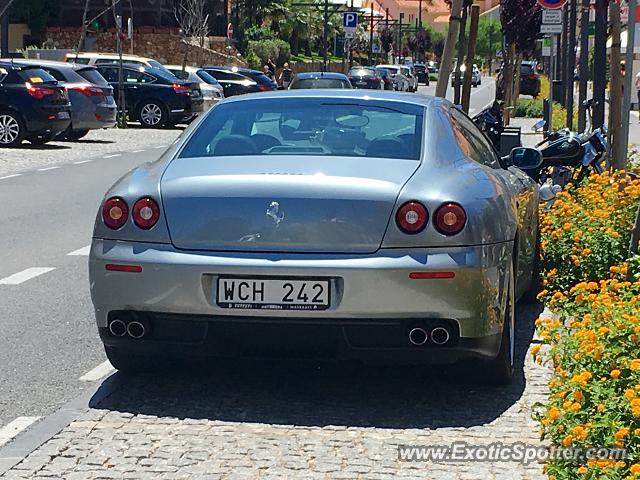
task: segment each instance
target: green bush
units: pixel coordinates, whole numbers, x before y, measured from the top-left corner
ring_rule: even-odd
[[[279,39],[268,39],[270,40],[256,41],[249,41],[246,56],[248,58],[254,56],[259,59],[260,62],[263,66],[269,58],[275,61],[279,66],[289,61],[291,54],[291,48],[289,44]]]
[[[539,118],[543,117],[543,104],[542,100],[532,99],[518,99],[512,116],[518,117]]]
[[[245,31],[245,37],[248,42],[257,41],[272,40],[277,38],[275,33],[270,29],[266,27],[260,26],[253,26]]]

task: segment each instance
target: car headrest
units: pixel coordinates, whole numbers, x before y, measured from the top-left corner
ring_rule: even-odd
[[[248,137],[243,135],[233,134],[221,138],[217,143],[214,149],[214,156],[225,156],[248,155],[259,153],[255,143]]]

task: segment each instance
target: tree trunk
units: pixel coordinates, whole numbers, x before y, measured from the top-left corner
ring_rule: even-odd
[[[76,54],[80,52],[84,43],[88,27],[87,22],[87,17],[90,0],[86,0],[85,2],[82,19],[81,35],[78,44],[76,51]]]
[[[620,64],[621,57],[620,52],[621,44],[620,35],[621,37],[620,9],[619,4],[610,1],[611,39],[612,43],[610,52],[611,56],[610,63],[610,91],[609,95],[610,99],[609,110],[609,125],[611,152],[611,166],[615,169],[623,169],[625,163],[621,153],[621,137],[620,133],[621,127],[621,104],[622,88]]]
[[[451,15],[449,21],[449,26],[443,52],[435,95],[439,97],[445,97],[450,75],[452,70],[452,66],[454,51],[461,20],[460,16],[463,2],[463,0],[452,0]]]
[[[522,54],[517,54],[515,58],[513,77],[514,77],[513,83],[513,87],[512,100],[511,106],[515,107],[516,104],[519,97],[520,92],[520,88],[521,68],[520,68],[522,60]]]
[[[464,73],[464,77],[462,93],[462,100],[463,110],[468,114],[470,106],[471,86],[472,77],[477,38],[480,7],[477,5],[471,5],[471,14],[470,27],[467,50],[466,64],[466,68]]]
[[[503,84],[503,104],[504,102],[503,119],[504,125],[507,126],[510,124],[511,109],[513,94],[514,68],[516,54],[515,51],[515,44],[513,44],[508,47],[506,54]]]

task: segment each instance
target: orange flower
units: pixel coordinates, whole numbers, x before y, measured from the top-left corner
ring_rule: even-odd
[[[615,379],[619,378],[621,372],[619,369],[615,369],[610,372],[610,376]]]
[[[583,466],[582,466],[577,469],[577,473],[583,475],[581,474],[586,474],[588,471],[587,467]]]
[[[570,435],[566,435],[562,441],[563,446],[565,447],[569,447],[573,442],[573,437]]]

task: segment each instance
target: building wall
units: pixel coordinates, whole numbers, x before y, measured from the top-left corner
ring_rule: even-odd
[[[8,45],[10,53],[11,52],[24,48],[28,45],[24,45],[24,39],[25,35],[29,36],[31,32],[27,24],[17,24],[13,23],[9,25]],[[2,30],[0,26],[0,31]]]

